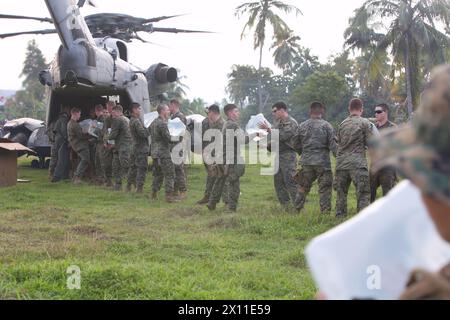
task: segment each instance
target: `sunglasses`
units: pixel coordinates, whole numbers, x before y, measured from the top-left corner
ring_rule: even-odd
[[[381,114],[385,112],[382,110],[377,110],[376,109],[375,114]]]

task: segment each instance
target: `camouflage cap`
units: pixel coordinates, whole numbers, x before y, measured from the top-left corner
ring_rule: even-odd
[[[376,140],[372,142],[374,169],[376,170],[382,167],[391,165],[397,167],[401,174],[409,179],[425,193],[450,206],[450,74],[450,66],[440,66],[433,71],[431,79],[421,96],[421,103],[412,122],[399,128],[386,131]]]

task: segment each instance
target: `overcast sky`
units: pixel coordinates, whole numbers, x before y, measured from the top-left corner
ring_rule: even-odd
[[[244,40],[239,39],[245,20],[239,20],[234,14],[234,9],[246,1],[240,0],[168,0],[159,1],[137,0],[96,0],[98,8],[86,7],[81,10],[83,15],[104,12],[118,12],[145,18],[167,15],[182,14],[188,15],[158,23],[157,26],[214,31],[214,34],[157,34],[145,35],[144,38],[159,45],[144,44],[137,41],[129,44],[130,62],[144,69],[157,62],[162,62],[180,69],[182,74],[188,77],[183,82],[189,86],[188,98],[201,97],[211,103],[226,97],[225,88],[228,74],[233,64],[250,64],[258,66],[258,52],[252,50],[252,33]],[[290,16],[285,19],[298,36],[302,38],[301,45],[311,48],[313,53],[324,63],[330,55],[341,51],[343,44],[343,33],[354,10],[362,4],[364,0],[290,0],[285,2],[295,5],[302,10],[303,16]],[[1,53],[0,66],[0,89],[20,89],[22,80],[19,78],[22,68],[27,42],[35,37],[48,62],[52,60],[60,43],[57,35],[23,36],[0,40]],[[43,0],[16,0],[14,1],[1,1],[0,13],[50,17]],[[1,20],[0,29],[1,33],[52,28],[52,24],[28,21]],[[265,46],[263,65],[274,69],[272,55]]]

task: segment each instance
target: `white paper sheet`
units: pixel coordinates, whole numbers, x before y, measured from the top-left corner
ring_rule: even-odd
[[[421,268],[435,273],[450,262],[450,245],[441,238],[427,212],[418,189],[410,181],[404,181],[391,191],[387,196],[364,210],[356,217],[328,232],[314,239],[307,247],[306,254],[311,271],[320,291],[324,293],[328,299],[397,299],[404,290],[412,269]]]

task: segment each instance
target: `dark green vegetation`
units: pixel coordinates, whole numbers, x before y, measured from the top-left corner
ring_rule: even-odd
[[[124,193],[117,193],[93,186],[75,187],[69,183],[53,184],[47,182],[47,172],[30,169],[28,159],[20,162],[19,177],[32,182],[0,191],[0,299],[312,299],[316,290],[305,261],[304,248],[313,237],[333,227],[338,223],[332,216],[319,216],[317,189],[313,190],[308,202],[306,215],[299,215],[283,212],[277,203],[273,188],[272,177],[259,176],[258,166],[248,167],[246,176],[242,180],[241,208],[237,214],[226,213],[220,206],[217,212],[211,213],[205,208],[193,205],[202,197],[204,182],[204,167],[192,166],[189,170],[189,198],[184,204],[168,205],[161,201],[151,203],[146,198]],[[81,290],[70,291],[66,288],[67,268],[74,264],[81,268]],[[351,212],[355,211],[354,199],[350,199]],[[149,191],[150,176],[145,191]],[[349,197],[354,198],[352,190]]]

